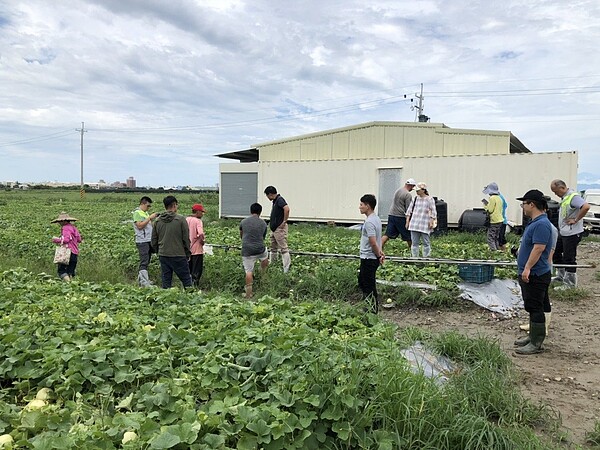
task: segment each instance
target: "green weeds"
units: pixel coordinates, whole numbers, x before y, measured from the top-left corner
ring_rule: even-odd
[[[134,448],[308,448],[331,449],[350,448],[511,449],[515,448],[548,449],[552,446],[534,435],[532,426],[554,421],[548,411],[525,400],[519,392],[511,363],[491,339],[467,338],[455,333],[436,336],[415,328],[399,330],[373,316],[366,326],[362,312],[340,303],[260,296],[255,302],[243,301],[229,295],[204,295],[179,290],[141,289],[121,284],[75,282],[68,284],[15,269],[0,274],[0,329],[0,351],[5,356],[0,366],[0,433],[10,433],[19,447],[74,448],[119,448],[125,432],[135,431],[138,437]],[[445,384],[412,371],[399,352],[417,339],[457,364]],[[51,398],[37,411],[26,406],[41,387],[51,388]]]

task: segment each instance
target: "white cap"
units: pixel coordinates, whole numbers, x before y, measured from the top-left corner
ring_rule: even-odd
[[[410,178],[407,180],[406,180],[405,184],[407,185],[411,185],[415,186],[417,183],[414,179]]]

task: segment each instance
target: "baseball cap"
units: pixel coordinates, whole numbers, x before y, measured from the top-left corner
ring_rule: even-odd
[[[410,178],[406,180],[405,184],[407,185],[411,185],[415,186],[417,183],[414,179]]]
[[[527,191],[525,195],[519,198],[516,199],[520,201],[525,201],[527,200],[532,201],[545,202],[546,200],[545,196],[544,195],[541,191],[535,189]]]
[[[198,211],[205,212],[205,209],[202,204],[194,204],[192,207],[192,211],[194,212]]]

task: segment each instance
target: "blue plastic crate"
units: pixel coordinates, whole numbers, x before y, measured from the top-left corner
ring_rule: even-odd
[[[494,276],[494,266],[490,265],[474,265],[469,264],[469,265],[464,264],[459,266],[459,275],[464,281],[474,283],[483,283],[488,282],[492,280]]]

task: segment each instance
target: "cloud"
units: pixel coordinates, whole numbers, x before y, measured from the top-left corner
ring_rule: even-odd
[[[425,113],[435,121],[458,127],[510,130],[535,151],[579,149],[581,165],[600,167],[600,157],[596,151],[600,113],[600,73],[596,57],[599,35],[600,5],[590,0],[568,3],[552,0],[492,2],[443,2],[434,0],[411,3],[377,0],[367,3],[350,0],[291,2],[260,0],[160,1],[76,0],[68,3],[33,0],[0,4],[0,177],[27,180],[78,179],[79,137],[75,129],[85,122],[86,173],[90,181],[136,177],[139,184],[198,184],[198,178],[214,185],[218,180],[218,162],[213,154],[242,149],[260,142],[374,120],[414,120],[410,99],[425,84]],[[69,160],[69,172],[60,161]]]

